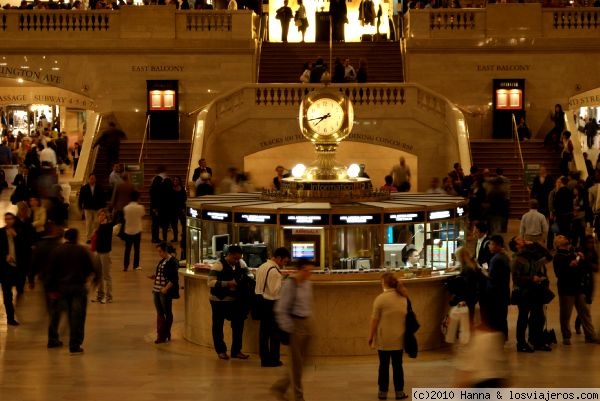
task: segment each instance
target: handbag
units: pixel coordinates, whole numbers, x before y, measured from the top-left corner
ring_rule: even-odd
[[[411,300],[407,298],[407,310],[405,322],[404,349],[407,355],[411,358],[416,358],[418,353],[418,345],[417,340],[415,334],[420,327],[420,325],[412,308]]]
[[[300,19],[295,19],[295,24],[297,27],[301,27],[302,25],[302,20]]]

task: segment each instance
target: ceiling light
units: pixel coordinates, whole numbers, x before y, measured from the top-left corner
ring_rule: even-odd
[[[21,84],[25,81],[21,78],[18,78],[17,81],[17,82]]]

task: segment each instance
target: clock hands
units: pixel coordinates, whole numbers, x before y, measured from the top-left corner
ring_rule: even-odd
[[[328,113],[322,116],[309,119],[306,121],[320,120],[315,123],[315,125],[316,125],[325,119],[331,117],[331,115],[332,114]]]

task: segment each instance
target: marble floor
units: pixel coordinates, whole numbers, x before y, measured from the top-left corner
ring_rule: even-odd
[[[22,324],[17,327],[6,327],[4,316],[0,316],[0,400],[20,401],[55,400],[195,400],[218,401],[241,400],[271,400],[268,387],[283,373],[285,368],[260,368],[258,357],[252,354],[249,360],[220,361],[211,349],[192,345],[182,338],[183,299],[174,303],[175,320],[173,342],[159,345],[153,344],[155,316],[151,295],[152,281],[147,278],[153,271],[158,258],[148,237],[143,238],[142,271],[122,271],[123,244],[115,238],[113,257],[114,304],[89,303],[83,355],[71,356],[67,347],[48,350],[46,346],[46,318],[41,288],[27,291],[17,305],[17,318]],[[553,352],[516,353],[514,339],[515,307],[510,308],[511,337],[505,348],[511,367],[513,387],[600,387],[600,345],[584,344],[583,335],[574,336],[573,346],[555,345]],[[377,358],[375,354],[365,357],[332,357],[312,359],[306,369],[305,384],[306,400],[349,401],[376,400]],[[405,360],[406,391],[416,387],[452,387],[455,382],[455,367],[452,347],[421,353],[416,360]],[[548,309],[549,326],[558,329],[558,309],[556,299]],[[594,314],[594,322],[600,327],[600,307]],[[64,323],[60,328],[64,340],[69,339]],[[368,321],[355,329],[367,333]],[[72,225],[82,229],[82,221],[74,221]]]

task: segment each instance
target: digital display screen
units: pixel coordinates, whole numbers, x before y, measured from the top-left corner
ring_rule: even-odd
[[[294,259],[303,258],[313,260],[315,259],[315,242],[296,242],[292,244],[292,258]]]

